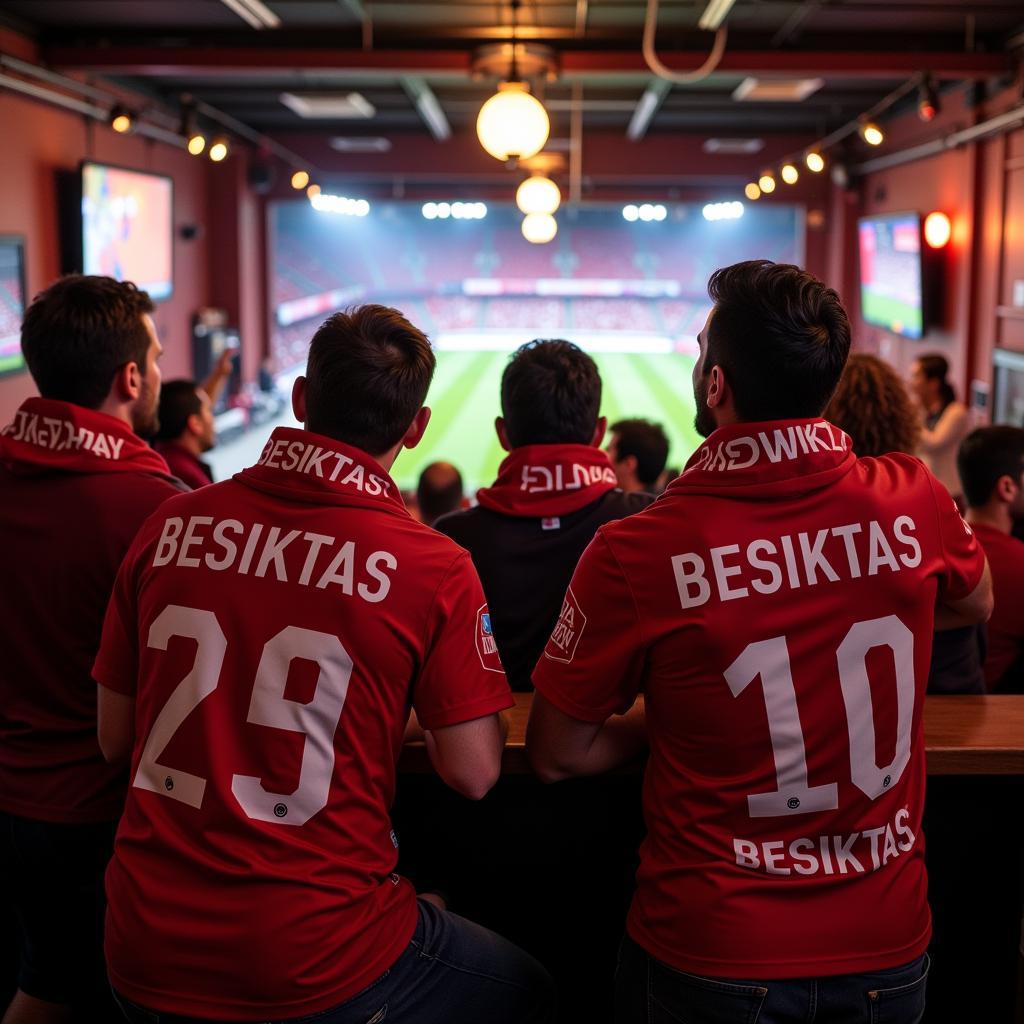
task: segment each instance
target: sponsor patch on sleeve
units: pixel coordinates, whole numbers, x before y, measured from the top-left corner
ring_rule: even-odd
[[[559,617],[544,652],[546,657],[555,661],[570,663],[573,659],[583,631],[586,625],[587,619],[570,587],[565,596]]]
[[[491,618],[488,611],[488,607],[485,603],[478,611],[475,635],[477,652],[483,668],[488,671],[504,673],[494,636],[491,623]]]

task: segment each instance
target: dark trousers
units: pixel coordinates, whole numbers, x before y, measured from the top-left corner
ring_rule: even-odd
[[[105,868],[111,855],[116,823],[56,824],[0,813],[0,872],[8,905],[13,909],[18,927],[19,954],[18,987],[29,995],[48,1002],[75,1005],[84,1018],[107,1019],[116,1011],[111,1004],[102,950],[103,921],[105,906],[103,882]]]
[[[308,1016],[288,1019],[287,1024],[380,1024],[386,1020],[387,1024],[547,1024],[554,1019],[554,986],[546,971],[530,956],[492,932],[421,899],[416,930],[409,945],[395,964],[367,989],[338,1007]],[[124,1014],[132,1024],[210,1024],[196,1019],[142,1008],[118,996]]]
[[[616,1024],[814,1024],[918,1024],[924,1013],[926,983],[929,963],[927,954],[905,965],[882,971],[810,979],[744,980],[702,977],[675,970],[654,959],[627,936],[623,939],[616,978]]]

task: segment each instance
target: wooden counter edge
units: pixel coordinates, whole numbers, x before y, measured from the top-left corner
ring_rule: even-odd
[[[1024,775],[1024,696],[985,695],[981,696],[935,696],[925,698],[925,722],[927,769],[929,775]],[[507,712],[510,720],[509,736],[503,758],[503,774],[522,775],[532,773],[523,747],[532,694],[515,694],[516,705]],[[418,742],[405,745],[399,761],[399,773],[426,774],[432,770],[424,743]]]

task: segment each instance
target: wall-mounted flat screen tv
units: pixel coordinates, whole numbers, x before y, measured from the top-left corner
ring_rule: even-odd
[[[156,300],[169,299],[173,290],[173,186],[170,177],[85,161],[81,167],[82,271],[86,274],[104,275],[133,282]]]
[[[21,372],[25,365],[20,346],[20,329],[26,303],[26,294],[24,260],[24,243],[22,237],[0,235],[0,376]]]
[[[864,321],[908,338],[919,339],[925,334],[925,325],[922,272],[921,219],[917,212],[864,217],[858,221],[861,311]]]

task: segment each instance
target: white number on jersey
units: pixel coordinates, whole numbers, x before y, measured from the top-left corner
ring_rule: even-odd
[[[289,625],[264,645],[253,689],[247,722],[304,734],[305,738],[298,786],[291,795],[268,792],[259,777],[232,775],[231,790],[244,812],[252,819],[301,826],[326,805],[334,766],[334,736],[344,706],[354,663],[337,636]],[[207,779],[160,764],[158,760],[185,719],[217,687],[228,644],[214,612],[170,605],[153,621],[148,638],[148,647],[165,651],[172,635],[196,640],[196,657],[191,671],[180,682],[157,717],[143,749],[133,785],[200,808]],[[297,659],[315,662],[320,670],[313,699],[307,704],[284,698],[290,664]]]
[[[894,614],[881,618],[859,622],[851,627],[836,653],[848,729],[852,781],[869,799],[875,799],[898,782],[910,760],[910,744],[915,692],[912,631]],[[776,790],[748,795],[747,800],[751,818],[832,810],[838,807],[837,783],[808,787],[805,740],[799,717],[788,648],[784,636],[749,644],[724,673],[732,694],[738,697],[754,679],[761,677],[776,774]],[[897,738],[894,759],[883,768],[876,764],[876,741],[870,684],[866,664],[867,653],[875,647],[888,647],[894,655],[897,705]]]

